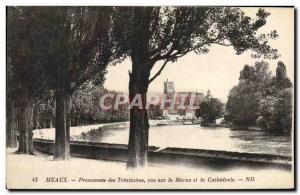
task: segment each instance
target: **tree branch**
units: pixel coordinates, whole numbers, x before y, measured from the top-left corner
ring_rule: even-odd
[[[206,42],[201,45],[194,48],[190,48],[184,51],[178,51],[174,53],[172,52],[175,50],[174,43],[171,48],[168,52],[168,53],[162,56],[157,56],[152,59],[154,62],[159,60],[166,59],[164,63],[157,73],[151,78],[149,80],[149,84],[159,76],[165,67],[166,65],[169,61],[173,61],[185,55],[190,52],[207,44],[209,44],[209,42]],[[218,44],[222,44],[217,42],[216,42]],[[226,45],[229,46],[231,45]]]
[[[215,44],[223,46],[232,46],[232,44],[228,44],[216,42],[212,42],[212,44]]]
[[[160,53],[156,55],[152,58],[152,60],[155,64],[155,62],[163,59],[168,59],[175,49],[175,46],[173,42],[172,45],[173,46],[171,46],[169,51],[165,54],[161,56]]]
[[[149,79],[149,84],[159,76],[165,67],[166,65],[169,61],[170,60],[165,60],[165,61],[159,70],[153,77]]]

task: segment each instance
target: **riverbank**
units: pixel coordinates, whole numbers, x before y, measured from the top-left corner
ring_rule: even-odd
[[[126,164],[121,162],[87,159],[72,157],[70,161],[53,161],[51,156],[36,152],[35,156],[30,155],[14,154],[15,149],[6,149],[7,154],[6,158],[7,166],[7,188],[12,189],[28,189],[32,188],[45,189],[58,189],[60,188],[69,189],[149,189],[153,188],[160,189],[190,189],[192,188],[203,189],[250,188],[264,189],[271,188],[293,188],[293,175],[292,171],[272,169],[265,169],[258,171],[256,169],[236,168],[228,170],[214,170],[203,167],[195,168],[176,165],[163,165],[151,164],[143,169],[131,170],[126,169]],[[69,182],[46,182],[46,179],[52,177],[57,178],[62,177],[66,177]],[[101,179],[96,182],[83,182],[79,178],[88,179]],[[245,182],[246,176],[255,178],[254,182]],[[130,182],[130,179],[138,179],[146,181],[141,183],[134,182]],[[35,177],[39,178],[37,182],[31,180]],[[166,182],[170,177],[174,182]],[[223,178],[228,179],[228,182],[222,182]],[[232,177],[234,181],[229,182]],[[197,182],[192,181],[197,178]],[[162,182],[157,182],[159,178]],[[243,178],[243,182],[238,180]],[[166,179],[165,183],[161,180]],[[176,178],[179,178],[176,183]],[[157,180],[154,183],[153,179]],[[114,178],[115,182],[112,182]]]
[[[247,153],[231,152],[220,150],[214,150],[192,149],[186,148],[161,148],[154,146],[148,146],[148,159],[149,163],[166,164],[181,164],[190,167],[190,166],[197,167],[206,167],[212,169],[230,169],[234,167],[246,167],[250,168],[255,167],[257,170],[269,167],[281,169],[291,170],[292,166],[292,160],[291,156],[276,155],[253,153]],[[104,143],[72,141],[70,145],[71,152],[71,156],[93,159],[108,160],[124,162],[127,162],[128,152],[128,146],[124,144],[116,144]],[[44,153],[54,155],[54,142],[48,140],[34,139],[33,144],[34,148]]]

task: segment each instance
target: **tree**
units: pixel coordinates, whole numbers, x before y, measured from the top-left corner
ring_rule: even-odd
[[[259,112],[259,116],[256,121],[257,126],[261,128],[264,131],[268,131],[270,126],[269,122],[271,117],[274,112],[274,104],[276,101],[276,97],[269,95],[263,98],[259,101],[259,109],[258,107]]]
[[[263,130],[278,134],[288,134],[291,132],[292,124],[292,97],[293,99],[292,90],[292,84],[286,74],[286,67],[282,62],[278,62],[276,72],[276,76],[272,78],[268,91],[272,92],[266,96],[262,97],[259,102],[259,113],[260,117],[257,120],[257,125],[263,129]]]
[[[110,91],[106,89],[102,86],[90,86],[92,87],[87,87],[77,90],[72,96],[73,101],[71,107],[71,124],[76,125],[74,126],[82,125],[113,122],[120,121],[127,121],[129,117],[128,105],[123,104],[124,108],[122,108],[120,104],[119,109],[115,109],[114,106],[116,102],[116,98],[119,92],[114,91]],[[104,109],[99,106],[100,99],[106,94],[112,94],[114,98],[107,98],[111,107],[110,109]]]
[[[41,67],[39,64],[38,56],[41,54],[40,50],[43,46],[42,42],[40,42],[35,37],[39,34],[34,30],[39,21],[38,17],[34,13],[34,8],[30,7],[9,7],[7,10],[8,17],[7,24],[7,85],[8,121],[7,125],[9,138],[14,140],[15,132],[15,128],[17,127],[19,131],[19,139],[18,137],[19,145],[18,152],[23,153],[32,154],[33,152],[32,140],[33,118],[33,113],[34,105],[36,105],[36,99],[38,99],[45,95],[44,92],[48,90],[44,81]]]
[[[29,109],[33,110],[32,101],[36,94],[44,96],[46,92],[53,92],[55,100],[55,127],[56,131],[55,136],[55,146],[54,159],[69,159],[70,153],[69,141],[70,115],[69,115],[71,96],[76,90],[86,83],[93,84],[103,83],[107,65],[114,62],[121,56],[111,34],[111,14],[112,8],[106,7],[14,7],[9,9],[8,34],[8,66],[12,66],[13,79],[18,79],[11,91],[15,94],[18,90],[22,91],[20,100],[27,102],[22,103],[22,109],[18,113],[30,119],[26,120],[20,120],[20,124],[25,127],[19,129],[28,129],[28,133],[24,134],[24,139],[26,139],[26,145],[32,144],[32,139],[26,137],[32,137],[32,113]]]
[[[277,90],[281,90],[286,88],[290,88],[292,87],[292,83],[291,82],[287,76],[286,72],[286,68],[283,62],[279,61],[277,65],[276,72],[276,76],[273,80],[275,86]]]
[[[203,123],[200,125],[206,125],[209,123],[215,123],[217,118],[219,118],[223,115],[224,111],[224,104],[216,98],[210,97],[206,97],[202,103],[200,105],[198,110],[197,108],[196,115],[197,117],[201,117],[203,119]]]
[[[142,104],[146,106],[146,96],[149,85],[154,79],[158,77],[169,62],[174,62],[179,58],[184,56],[190,52],[194,52],[198,54],[204,54],[209,52],[209,47],[214,44],[233,47],[238,55],[247,50],[254,51],[253,57],[277,58],[277,50],[271,48],[268,44],[268,39],[272,39],[277,37],[276,31],[266,34],[257,34],[257,30],[266,23],[266,19],[269,14],[262,9],[259,9],[254,20],[244,14],[239,8],[221,7],[132,7],[118,7],[114,13],[113,20],[113,27],[114,34],[118,42],[121,43],[121,50],[132,59],[132,69],[129,73],[129,99],[131,103],[138,94],[141,98]],[[133,106],[130,110],[130,128],[128,161],[127,166],[131,167],[144,166],[147,162],[148,133],[149,127],[147,110],[143,107],[142,109],[137,106]],[[150,73],[152,69],[158,61],[163,61],[163,64],[157,73],[150,78]]]
[[[98,84],[103,83],[107,65],[114,62],[119,56],[118,49],[111,35],[111,16],[112,8],[108,7],[47,7],[40,15],[40,25],[41,29],[39,39],[43,40],[48,49],[44,52],[43,59],[43,65],[48,83],[51,89],[55,91],[56,112],[55,113],[55,147],[54,158],[58,160],[70,159],[70,118],[71,96],[76,90],[86,84]]]
[[[10,147],[12,148],[17,147],[17,137],[16,116],[15,107],[12,98],[11,99],[8,95],[6,101],[6,117],[6,147]]]
[[[33,115],[33,123],[34,129],[51,128],[54,126],[55,113],[55,104],[53,96],[52,96],[50,97],[49,97],[45,100],[40,101],[34,108]]]
[[[277,96],[277,100],[274,105],[274,113],[271,118],[271,121],[270,130],[275,133],[284,134],[289,134],[291,133],[292,123],[292,108],[293,110],[292,103],[292,99],[293,97],[291,88],[287,88],[278,92]]]
[[[292,84],[286,73],[286,68],[283,62],[279,61],[277,65],[276,74],[275,79],[274,77],[275,82],[276,94],[277,100],[274,105],[274,123],[275,123],[273,127],[275,132],[287,133],[291,133],[292,123],[292,116],[293,110],[292,112],[293,107],[292,105],[293,99],[292,88]]]
[[[270,87],[271,79],[271,73],[268,67],[268,63],[262,61],[260,62],[256,62],[253,66],[245,65],[243,69],[240,73],[239,81],[238,85],[232,88],[229,94],[227,103],[226,104],[226,110],[225,119],[231,122],[240,128],[246,128],[252,125],[256,125],[256,121],[259,115],[259,103],[261,98],[271,93]]]
[[[292,125],[292,85],[286,74],[286,66],[281,62],[279,62],[276,70],[276,76],[272,77],[268,67],[268,63],[261,61],[263,62],[256,62],[254,66],[245,65],[243,70],[240,73],[239,84],[231,89],[226,106],[226,110],[225,119],[239,128],[246,128],[251,125],[260,127],[262,130],[277,134],[290,133]]]

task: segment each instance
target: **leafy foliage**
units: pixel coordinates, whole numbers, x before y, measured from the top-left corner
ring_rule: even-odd
[[[270,93],[268,89],[271,81],[271,73],[268,69],[268,64],[263,61],[261,62],[256,62],[254,66],[245,65],[243,69],[240,73],[239,84],[231,89],[226,106],[226,111],[225,118],[230,121],[232,121],[235,125],[242,126],[248,126],[255,125],[259,114],[258,109],[260,99],[267,94]]]
[[[45,92],[56,88],[59,75],[59,68],[65,67],[67,72],[64,77],[67,91],[71,94],[81,86],[88,83],[101,84],[104,80],[104,76],[106,72],[106,68],[109,63],[115,63],[120,56],[117,45],[111,34],[111,8],[105,7],[8,7],[8,44],[8,79],[11,80],[9,90],[15,93],[19,90],[27,90],[29,94],[35,97],[41,96],[45,96]]]
[[[61,67],[65,67],[67,72],[65,77],[66,81],[66,87],[70,94],[84,84],[92,82],[98,84],[104,81],[104,76],[106,72],[106,68],[108,64],[113,62],[118,57],[116,45],[110,33],[111,30],[110,19],[111,8],[105,7],[47,7],[39,17],[41,29],[37,38],[44,39],[44,43],[47,47],[47,51],[43,51],[42,54],[43,66],[50,81],[49,83],[52,88],[56,87],[59,75],[57,70]]]
[[[215,123],[216,119],[222,117],[222,116],[224,112],[224,105],[221,101],[216,98],[214,98],[209,96],[208,95],[200,105],[200,107],[196,112],[196,116],[202,118],[204,123]]]
[[[240,127],[245,127],[257,125],[263,130],[275,133],[288,133],[291,131],[292,121],[292,85],[286,74],[286,70],[285,66],[282,62],[278,62],[278,65],[275,77],[271,77],[271,73],[268,69],[268,64],[265,62],[256,62],[254,66],[245,65],[244,69],[240,72],[239,84],[231,89],[226,107],[225,119]]]
[[[257,34],[257,30],[266,24],[266,19],[270,14],[259,8],[255,19],[248,17],[239,8],[225,7],[116,7],[113,17],[113,32],[117,41],[121,43],[121,49],[128,57],[134,55],[134,45],[142,41],[149,46],[148,58],[149,62],[148,68],[151,69],[157,61],[162,60],[166,62],[172,62],[192,51],[198,54],[204,54],[209,52],[209,47],[214,44],[233,47],[238,55],[248,50],[254,51],[253,57],[277,58],[279,56],[276,49],[271,48],[268,44],[268,39],[276,39],[278,36],[276,31],[272,31],[267,34]],[[137,30],[143,27],[143,33]],[[137,20],[141,20],[139,24]],[[153,77],[150,82],[155,78]]]
[[[117,94],[120,94],[120,92],[108,90],[101,86],[96,86],[89,88],[81,89],[74,93],[72,97],[71,116],[71,120],[74,125],[83,125],[100,123],[104,123],[122,121],[129,121],[129,113],[128,106],[124,105],[122,108],[121,104],[118,109],[114,109]],[[109,105],[112,105],[112,108],[105,110],[100,107],[100,98],[106,94],[112,94],[115,98],[109,98]]]
[[[42,10],[36,10],[32,7],[28,7],[25,9],[22,7],[8,7],[7,34],[7,82],[9,86],[7,91],[7,95],[15,100],[21,97],[25,98],[29,97],[34,98],[41,97],[41,93],[45,96],[46,83],[41,64],[39,60],[41,50],[46,50],[45,46],[41,40],[37,39],[39,32],[35,29],[38,29],[39,17],[38,13],[42,12]]]

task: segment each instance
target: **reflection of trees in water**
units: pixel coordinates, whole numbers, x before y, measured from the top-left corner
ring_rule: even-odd
[[[73,138],[74,141],[78,141],[95,142],[99,142],[99,143],[103,141],[103,138],[111,136],[114,136],[115,133],[118,133],[118,131],[122,131],[128,128],[125,123],[120,123],[118,124],[107,124],[101,127],[95,129],[91,129],[91,130],[86,132],[82,132],[79,136]]]
[[[235,147],[240,149],[241,150],[246,152],[257,153],[275,154],[282,155],[291,155],[291,137],[289,136],[279,136],[272,133],[260,131],[254,131],[247,130],[243,131],[231,131],[233,135],[230,135],[230,138],[238,140]]]
[[[91,129],[90,131],[86,132],[82,132],[79,138],[81,140],[91,142],[99,142],[103,136],[103,129],[101,128],[97,128],[99,129]]]
[[[194,126],[172,126],[170,129],[170,126],[160,127],[152,126],[150,129],[150,139],[151,145],[161,146],[162,142],[153,140],[158,140],[157,137],[160,137],[161,140],[168,140],[172,134],[174,141],[166,145],[169,147],[192,148],[215,150],[221,150],[237,152],[257,153],[283,155],[291,155],[291,136],[278,136],[262,131],[252,131],[248,130],[242,131],[236,131],[225,128],[212,130],[208,128],[203,128],[198,126],[192,127]],[[128,140],[123,138],[128,134],[128,126],[123,123],[118,124],[109,124],[97,129],[93,129],[85,133],[81,133],[77,138],[73,139],[77,141],[114,143],[127,144]],[[191,138],[188,144],[184,139],[179,138],[182,133],[188,131],[194,137],[199,137],[199,139],[191,140]],[[217,145],[222,143],[224,147],[216,147],[203,144],[200,137],[205,137],[213,142]],[[226,147],[225,143],[230,143]],[[188,134],[185,138],[189,138]]]

